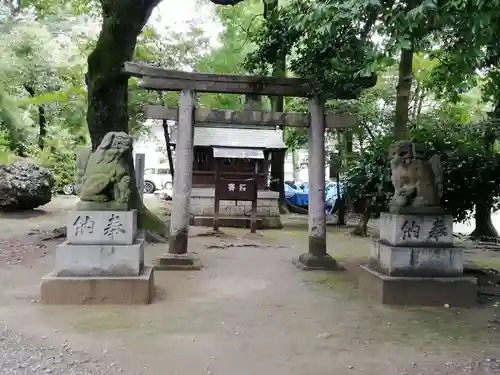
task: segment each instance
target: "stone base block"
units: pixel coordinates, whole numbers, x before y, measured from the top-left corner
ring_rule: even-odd
[[[56,251],[56,267],[54,271],[56,276],[70,277],[101,276],[139,276],[144,266],[144,236],[142,235],[136,239],[135,244],[131,245],[72,245],[67,241],[57,246]]]
[[[154,276],[154,272],[152,267],[145,267],[140,276],[122,277],[59,277],[52,273],[47,275],[42,278],[41,289],[41,302],[45,304],[73,304],[77,305],[94,304],[123,304],[132,305],[147,304],[151,303],[155,295]]]
[[[185,254],[173,254],[167,253],[161,257],[156,259],[153,263],[156,270],[199,270],[203,268],[202,264],[200,259],[189,253]]]
[[[375,269],[389,276],[450,277],[461,276],[463,273],[463,249],[459,248],[449,247],[437,248],[439,247],[411,247],[393,246],[382,243],[378,241],[373,241],[370,257],[370,266]]]
[[[358,285],[359,289],[362,293],[383,304],[392,305],[425,306],[443,306],[447,304],[453,307],[471,307],[477,304],[477,280],[473,277],[454,277],[430,278],[408,277],[393,277],[384,275],[367,266],[360,266]]]
[[[137,210],[123,211],[81,211],[70,211],[68,215],[67,230],[67,240],[69,244],[129,245],[133,244],[137,234]]]
[[[250,228],[250,222],[251,222],[249,217],[219,217],[219,226],[222,227],[245,228]],[[279,216],[274,216],[270,217],[257,217],[257,229],[282,229],[283,227]],[[207,216],[193,216],[190,225],[197,226],[202,226],[211,227],[213,224],[213,217]]]
[[[451,246],[453,242],[453,217],[442,213],[430,214],[404,214],[382,213],[380,220],[380,240],[388,244],[396,246],[416,246],[435,247]]]
[[[303,253],[298,258],[293,260],[293,263],[300,269],[305,271],[314,270],[323,270],[332,271],[345,270],[342,266],[338,264],[336,260],[327,254],[324,256],[316,256],[309,253]]]

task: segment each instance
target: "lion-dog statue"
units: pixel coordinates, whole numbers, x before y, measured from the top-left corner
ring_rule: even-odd
[[[128,162],[129,153],[131,153],[133,140],[129,135],[124,132],[110,132],[105,135],[100,144],[94,152],[82,153],[77,159],[77,165],[75,177],[75,191],[79,196],[81,201],[87,201],[103,203],[105,202],[128,203],[132,189],[132,182]]]
[[[390,208],[391,212],[398,212],[407,209],[418,211],[424,211],[427,209],[439,209],[442,192],[442,183],[443,177],[441,163],[439,155],[435,155],[426,161],[423,149],[415,143],[411,141],[399,141],[392,145],[390,155],[391,177],[395,192],[390,204]]]

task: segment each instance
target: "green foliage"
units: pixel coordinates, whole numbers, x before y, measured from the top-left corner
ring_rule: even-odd
[[[98,1],[71,0],[63,3],[50,0],[21,0],[20,9],[13,11],[0,2],[0,29],[3,37],[0,41],[0,155],[0,161],[10,161],[13,153],[31,157],[52,170],[56,177],[56,191],[73,180],[75,156],[74,151],[76,145],[86,143],[88,139],[86,116],[87,108],[87,89],[84,78],[87,67],[87,57],[95,42],[96,35],[94,27],[99,23],[101,7]],[[135,59],[169,68],[181,69],[196,63],[209,44],[199,25],[191,24],[187,31],[177,32],[172,29],[145,28],[137,43]],[[130,130],[134,135],[145,132],[143,110],[146,103],[158,103],[164,99],[154,93],[139,89],[132,82],[129,99]],[[41,151],[38,138],[44,138],[45,147]]]
[[[37,162],[42,166],[51,170],[54,176],[55,180],[53,189],[54,193],[60,193],[65,185],[73,183],[75,172],[76,161],[75,144],[69,143],[62,145],[60,140],[52,139],[48,141],[47,147],[43,150],[35,150],[33,153]]]
[[[169,69],[182,69],[188,66],[195,66],[202,57],[202,53],[208,46],[208,41],[201,28],[196,24],[190,21],[190,28],[184,32],[178,32],[172,29],[157,29],[151,26],[147,26],[139,37],[134,55],[134,60],[139,61]],[[178,106],[178,93],[167,93],[164,98],[161,93],[153,92],[144,90],[139,87],[136,80],[132,80],[129,84],[129,131],[135,137],[148,132],[148,129],[144,129],[144,106],[147,104],[158,104],[163,103],[169,106]]]
[[[7,136],[1,132],[0,133],[0,164],[8,164],[12,162],[13,160],[13,154],[9,147],[11,143]]]
[[[500,76],[498,71],[500,64],[500,49],[498,43],[500,32],[498,25],[500,21],[500,1],[496,0],[490,1],[475,1],[471,3],[464,1],[450,1],[449,14],[450,22],[444,33],[443,40],[433,53],[439,62],[432,74],[433,84],[433,89],[438,96],[445,96],[454,101],[459,101],[462,94],[470,90],[479,84],[483,86],[483,100],[492,101],[494,106],[500,106]]]
[[[481,201],[488,196],[500,196],[500,154],[494,146],[494,141],[500,134],[500,123],[495,121],[480,122],[468,125],[453,124],[433,121],[429,121],[411,130],[411,138],[426,148],[429,156],[438,153],[441,157],[444,174],[444,188],[442,200],[442,204],[454,217],[458,221],[463,221],[468,219],[477,201]],[[388,156],[388,149],[393,140],[389,137],[378,137],[365,151],[359,159],[356,166],[347,172],[346,181],[347,193],[350,199],[355,200],[365,197],[370,199],[376,210],[381,211],[386,210],[393,190],[390,180],[390,170]]]
[[[360,94],[361,90],[374,84],[376,80],[373,74],[377,56],[373,45],[360,31],[353,23],[351,19],[345,18],[336,13],[337,8],[330,2],[293,0],[278,10],[272,22],[266,22],[252,34],[252,40],[258,47],[247,57],[246,66],[248,70],[266,74],[273,65],[277,54],[284,54],[288,56],[290,70],[293,74],[310,79],[316,93],[329,95],[333,94],[336,98],[353,98]]]
[[[393,142],[393,138],[389,136],[379,137],[373,142],[369,146],[360,156],[356,164],[348,170],[345,175],[345,184],[346,194],[349,200],[356,201],[364,198],[369,200],[374,208],[374,211],[379,212],[383,211],[387,209],[389,200],[394,191],[391,180],[389,164],[388,163],[388,151],[389,147]]]
[[[24,122],[20,116],[19,109],[8,95],[3,92],[0,84],[0,124],[1,144],[5,149],[18,154],[23,154],[26,148],[27,132],[24,126]]]
[[[246,72],[244,65],[245,57],[252,49],[252,44],[250,39],[251,31],[260,26],[262,11],[262,1],[258,0],[246,0],[245,2],[232,7],[216,7],[216,15],[224,28],[219,37],[219,45],[213,46],[208,54],[200,58],[195,67],[196,71],[224,74],[245,74]],[[230,94],[226,94],[200,93],[199,98],[200,106],[208,108],[214,108],[236,110],[243,110],[243,102],[240,95]]]

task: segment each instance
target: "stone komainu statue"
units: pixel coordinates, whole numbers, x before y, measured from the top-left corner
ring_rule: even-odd
[[[399,141],[392,146],[390,151],[391,161],[391,177],[395,192],[390,205],[391,211],[396,212],[404,208],[408,208],[425,211],[425,208],[439,208],[442,194],[442,169],[439,155],[435,155],[426,161],[422,148],[412,141]]]
[[[77,165],[75,179],[75,191],[80,197],[81,201],[105,202],[128,203],[132,189],[132,181],[128,162],[128,158],[132,150],[133,138],[123,132],[109,132],[104,137],[101,143],[94,152],[82,153],[77,160]]]

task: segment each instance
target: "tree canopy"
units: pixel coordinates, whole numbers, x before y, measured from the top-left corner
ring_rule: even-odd
[[[174,92],[164,97],[138,89],[135,82],[122,74],[123,62],[134,59],[170,68],[222,73],[251,73],[307,77],[313,84],[314,93],[324,97],[330,110],[355,114],[359,121],[358,127],[340,132],[329,131],[328,137],[336,146],[328,151],[342,158],[341,174],[345,175],[353,199],[369,198],[380,211],[391,193],[385,149],[391,140],[409,137],[425,144],[430,152],[442,153],[447,179],[444,203],[458,220],[465,220],[478,205],[494,206],[499,195],[497,118],[500,111],[500,51],[497,44],[500,1],[424,0],[405,2],[389,0],[289,0],[279,3],[274,0],[210,0],[214,5],[233,5],[215,7],[215,15],[223,26],[218,45],[211,45],[199,25],[193,23],[185,33],[148,24],[151,13],[160,0],[91,1],[73,0],[63,4],[50,0],[26,0],[19,3],[8,1],[0,5],[0,29],[5,37],[0,42],[2,76],[0,80],[0,153],[5,161],[14,156],[32,156],[56,171],[59,186],[71,179],[75,145],[90,143],[95,147],[105,133],[112,130],[125,130],[137,135],[146,132],[142,110],[145,103],[175,103],[177,96]],[[244,100],[236,95],[200,95],[199,105],[213,108],[242,109]],[[306,102],[300,98],[263,100],[263,108],[276,110],[280,101],[285,110],[306,111]],[[285,141],[292,150],[302,147],[308,142],[304,129],[285,130]]]

